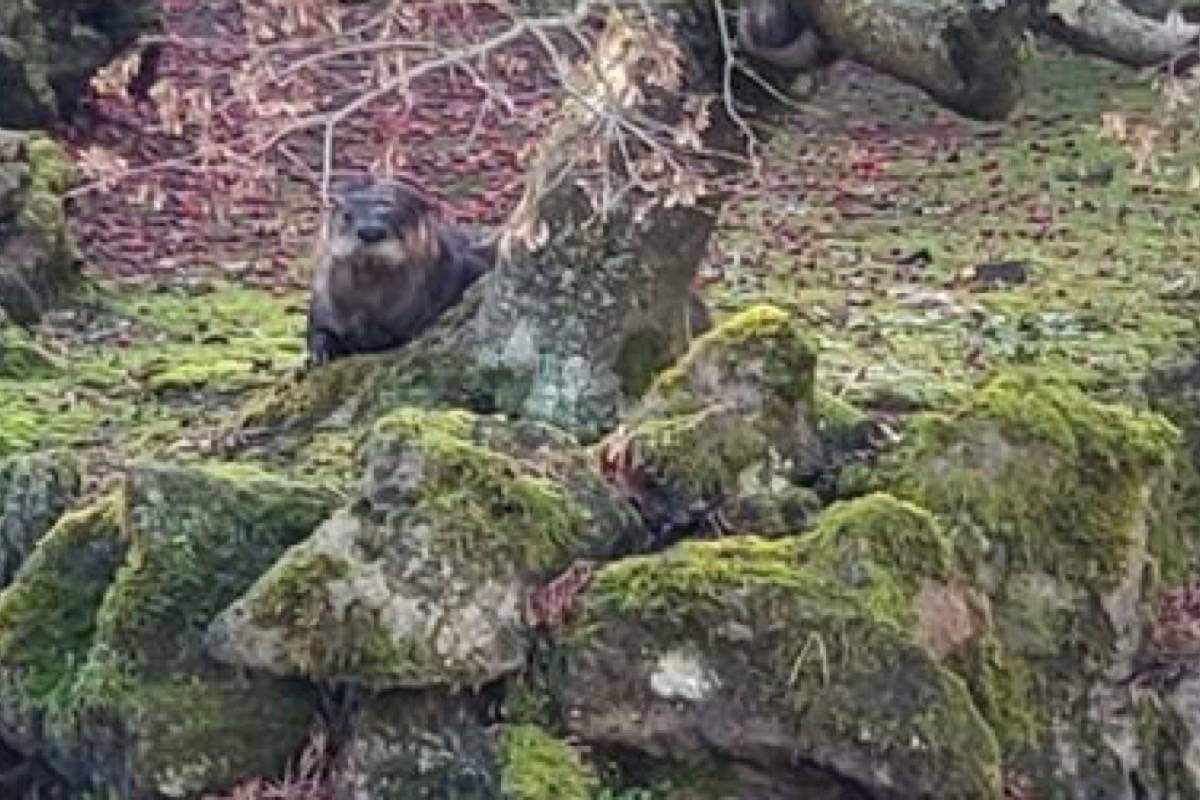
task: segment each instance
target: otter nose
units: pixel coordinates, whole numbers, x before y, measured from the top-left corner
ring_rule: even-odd
[[[384,240],[387,236],[387,229],[382,226],[370,225],[357,228],[357,235],[365,244],[375,244]]]

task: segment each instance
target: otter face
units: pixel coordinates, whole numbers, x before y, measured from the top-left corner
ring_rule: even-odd
[[[420,265],[437,259],[436,219],[432,208],[413,188],[396,182],[369,179],[340,191],[326,217],[324,233],[334,260],[352,260],[357,263],[373,262],[392,267]]]

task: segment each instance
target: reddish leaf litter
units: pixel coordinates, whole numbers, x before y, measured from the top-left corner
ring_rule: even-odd
[[[573,564],[566,570],[546,584],[532,590],[527,594],[525,606],[525,619],[530,625],[558,628],[564,625],[569,621],[576,597],[590,584],[593,573],[593,566],[590,562],[581,561]]]
[[[259,113],[234,92],[234,78],[250,57],[245,12],[268,5],[225,0],[163,0],[164,26],[158,81],[147,99],[93,91],[77,120],[57,133],[80,164],[118,165],[121,177],[113,185],[87,181],[73,193],[72,225],[92,274],[129,280],[170,283],[223,274],[261,288],[288,288],[301,280],[301,261],[315,226],[324,129],[319,127],[289,136],[263,160],[252,157],[271,133],[260,114],[262,108],[301,108],[300,117],[340,107],[367,88],[379,59],[358,55],[341,57],[318,70],[299,67],[290,80],[269,84],[257,97]],[[536,140],[554,104],[554,94],[541,49],[534,42],[520,40],[487,57],[485,78],[497,91],[487,100],[475,77],[460,69],[419,76],[403,97],[394,94],[371,103],[337,129],[334,174],[373,169],[412,179],[424,186],[452,218],[488,223],[500,220],[517,201],[529,143]],[[405,29],[396,34],[407,40],[449,42],[453,48],[484,38],[506,23],[490,5],[433,1],[404,4]],[[203,128],[193,118],[172,132],[172,110],[209,102],[213,110]],[[373,5],[336,6],[344,32],[369,20]],[[278,112],[276,128],[297,115]],[[202,160],[204,151],[226,154]]]

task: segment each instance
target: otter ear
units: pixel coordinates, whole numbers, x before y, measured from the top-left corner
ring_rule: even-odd
[[[426,215],[433,209],[421,190],[402,181],[395,181],[393,185],[393,199],[396,207],[410,209],[413,214],[419,217]]]

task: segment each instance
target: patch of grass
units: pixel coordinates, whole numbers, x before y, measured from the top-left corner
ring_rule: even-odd
[[[1038,364],[1086,378],[1095,390],[1118,395],[1157,358],[1198,337],[1200,293],[1172,291],[1190,269],[1200,238],[1197,200],[1185,191],[1187,169],[1200,160],[1200,141],[1182,142],[1148,174],[1138,175],[1125,146],[1102,135],[1103,112],[1154,113],[1159,100],[1136,74],[1087,58],[1042,54],[1030,69],[1025,109],[1006,124],[973,123],[938,109],[918,91],[853,68],[815,101],[820,113],[806,114],[772,143],[768,173],[782,186],[763,201],[727,207],[712,260],[724,278],[708,291],[717,306],[728,309],[768,300],[805,318],[820,353],[818,384],[861,404],[933,407],[956,400],[982,377],[1001,365]],[[1028,273],[1025,283],[985,288],[971,279],[972,267],[995,261],[1022,261]]]

